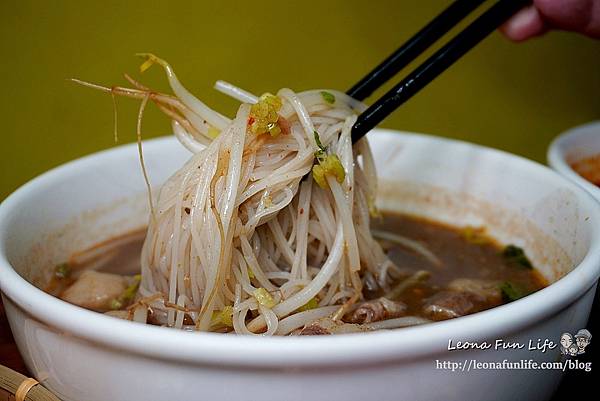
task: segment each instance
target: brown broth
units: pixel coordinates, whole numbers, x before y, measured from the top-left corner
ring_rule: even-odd
[[[140,255],[146,232],[145,228],[123,234],[109,239],[97,244],[90,248],[71,255],[65,265],[68,266],[69,272],[68,277],[62,278],[53,275],[45,289],[45,291],[53,295],[60,297],[63,291],[77,279],[83,271],[90,269],[108,273],[113,273],[123,275],[134,275],[140,273],[141,268]]]
[[[391,232],[417,241],[424,245],[442,261],[441,266],[437,266],[421,255],[404,247],[381,241],[389,257],[397,266],[410,272],[426,270],[432,274],[429,279],[407,290],[397,299],[408,305],[408,314],[422,315],[422,308],[425,300],[437,293],[444,290],[451,281],[457,279],[472,279],[498,282],[498,286],[508,282],[521,290],[525,294],[529,294],[547,286],[547,282],[536,269],[524,267],[506,258],[503,254],[504,247],[485,234],[485,230],[468,227],[462,229],[423,219],[399,214],[387,213],[382,220],[374,224],[375,228]],[[507,299],[495,301],[488,301],[478,305],[476,311],[487,309],[507,302]]]
[[[390,258],[403,272],[399,282],[419,270],[427,270],[430,275],[428,279],[408,288],[393,300],[406,304],[408,315],[428,317],[438,321],[442,318],[428,316],[423,311],[424,306],[431,297],[448,291],[447,286],[455,279],[474,279],[494,283],[498,297],[476,302],[475,306],[466,314],[488,309],[510,301],[503,298],[499,289],[503,283],[510,283],[524,295],[537,291],[547,285],[542,276],[532,267],[525,267],[507,259],[503,254],[504,247],[485,234],[483,229],[461,229],[423,219],[390,213],[386,213],[383,219],[375,221],[373,225],[375,229],[399,235],[419,242],[441,260],[441,265],[436,265],[415,251],[386,240],[380,241]],[[58,297],[79,277],[82,271],[89,269],[124,275],[134,275],[140,272],[140,255],[146,230],[138,230],[103,242],[89,249],[72,255],[67,263],[71,274],[66,278],[53,278],[45,290]],[[372,299],[389,294],[389,289],[365,290],[365,299]]]

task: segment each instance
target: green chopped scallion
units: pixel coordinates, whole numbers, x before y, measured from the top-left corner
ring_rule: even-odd
[[[334,104],[336,99],[335,100],[335,96],[329,92],[325,91],[321,91],[320,93],[324,101],[330,104]]]
[[[266,289],[261,287],[253,291],[253,295],[259,304],[268,308],[273,308],[276,304],[276,303],[272,296]]]
[[[112,299],[109,304],[109,308],[112,310],[118,310],[122,308],[123,306],[122,302],[117,299]]]
[[[502,255],[507,262],[524,268],[531,269],[534,267],[527,257],[523,249],[514,245],[507,245],[502,252]]]
[[[229,327],[233,327],[232,319],[233,317],[233,307],[229,305],[223,308],[222,310],[218,311],[214,311],[212,315],[212,325],[221,325]]]
[[[483,245],[488,244],[491,242],[490,238],[486,235],[486,231],[485,227],[478,227],[466,226],[461,232],[461,234],[466,241],[473,244],[478,245]]]
[[[123,292],[118,298],[112,299],[109,303],[109,307],[114,310],[122,309],[123,307],[131,302],[137,293],[141,280],[141,275],[137,273],[133,278],[132,282]]]
[[[63,263],[58,265],[55,267],[55,276],[60,279],[64,279],[70,277],[71,273],[71,268],[67,263]]]
[[[297,312],[301,312],[310,310],[314,309],[318,307],[318,301],[317,299],[313,297],[304,305],[298,308],[297,311]]]
[[[499,288],[502,294],[502,297],[505,302],[511,302],[519,299],[529,294],[522,289],[512,283],[507,281],[501,284]]]
[[[279,115],[278,113],[282,106],[282,101],[279,97],[266,92],[259,98],[258,102],[252,105],[250,111],[248,118],[248,131],[256,135],[261,135],[267,133],[274,137],[278,136],[282,131],[279,122]]]
[[[315,157],[317,157],[317,159],[322,152],[323,157],[326,151],[327,151],[327,147],[323,145],[320,139],[319,133],[315,130],[313,133],[315,141],[319,149],[319,151],[315,152]]]
[[[345,171],[337,155],[331,154],[332,155],[327,155],[320,160],[317,160],[319,164],[315,164],[312,169],[313,177],[314,179],[321,188],[325,189],[329,187],[326,178],[327,175],[333,175],[339,183],[343,182],[345,178]]]

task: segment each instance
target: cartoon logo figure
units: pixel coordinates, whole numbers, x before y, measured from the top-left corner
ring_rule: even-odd
[[[592,335],[589,331],[585,329],[580,329],[575,336],[569,333],[563,333],[560,338],[561,350],[562,354],[571,356],[580,355],[585,353],[585,348],[590,344]]]
[[[592,336],[590,332],[589,331],[585,329],[581,329],[574,335],[578,349],[578,354],[583,354],[585,353],[585,349],[589,344],[591,340]]]
[[[578,349],[577,345],[573,344],[567,350],[569,356],[576,356],[578,353]]]
[[[569,355],[570,354],[569,349],[574,343],[574,339],[572,335],[569,333],[563,333],[560,338],[561,349],[561,353],[565,355]]]

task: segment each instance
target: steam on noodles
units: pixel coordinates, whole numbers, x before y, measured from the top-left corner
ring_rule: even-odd
[[[141,257],[141,280],[136,301],[129,308],[130,318],[144,323],[148,319],[170,327],[208,331],[234,331],[241,334],[285,334],[321,318],[340,319],[363,295],[364,286],[386,290],[399,270],[387,257],[370,232],[370,218],[375,212],[374,199],[376,179],[373,161],[366,138],[352,145],[350,132],[357,115],[366,108],[363,104],[336,90],[313,90],[297,93],[287,88],[259,97],[225,82],[217,82],[216,89],[243,102],[234,118],[230,119],[209,108],[182,86],[169,63],[147,53],[142,71],[157,63],[164,68],[175,96],[156,93],[128,77],[135,88],[106,88],[87,83],[83,84],[117,94],[142,99],[140,117],[147,102],[152,101],[171,118],[173,131],[179,142],[193,153],[189,161],[164,184],[152,204],[152,212]]]

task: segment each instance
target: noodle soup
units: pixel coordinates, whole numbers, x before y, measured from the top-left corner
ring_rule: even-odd
[[[364,297],[344,311],[344,301],[339,301],[328,316],[315,319],[285,334],[300,335],[333,334],[395,328],[460,317],[513,301],[547,286],[546,281],[531,264],[524,251],[512,245],[502,246],[485,233],[485,229],[472,227],[457,228],[418,218],[385,212],[384,217],[373,222],[373,233],[389,258],[399,269],[394,282],[386,288],[377,285],[375,277],[365,277]],[[133,319],[133,306],[138,300],[133,290],[139,282],[140,256],[146,230],[138,230],[113,239],[71,256],[67,262],[54,267],[55,274],[45,291],[70,302],[94,311],[125,319]],[[232,332],[231,324],[216,313],[213,319],[221,332]],[[327,294],[323,292],[301,310],[310,314]],[[161,325],[160,320],[154,319],[151,311],[148,323]],[[193,318],[185,314],[184,322],[193,327]],[[258,286],[257,278],[251,278],[251,282]],[[343,314],[333,318],[342,309]]]
[[[467,316],[409,328],[376,331],[354,335],[288,336],[284,338],[210,333],[188,333],[178,329],[133,323],[76,307],[39,290],[27,281],[30,271],[46,275],[43,267],[53,267],[73,254],[107,238],[141,227],[148,219],[135,144],[80,160],[44,175],[0,205],[3,261],[0,282],[12,329],[33,376],[44,379],[44,385],[65,399],[99,401],[106,399],[107,382],[113,399],[141,400],[173,398],[173,393],[192,400],[200,394],[209,399],[248,399],[248,388],[268,401],[320,399],[394,399],[403,388],[409,397],[423,400],[484,398],[492,392],[501,400],[514,399],[514,387],[524,399],[550,398],[561,373],[480,371],[476,376],[435,369],[435,359],[459,362],[468,357],[497,362],[533,358],[537,363],[557,361],[558,348],[545,353],[522,350],[447,350],[448,338],[481,342],[501,337],[526,344],[530,339],[554,339],[563,332],[575,332],[585,326],[593,297],[600,259],[600,206],[579,188],[544,167],[505,153],[464,143],[426,136],[378,130],[369,137],[383,184],[378,202],[383,210],[403,211],[460,226],[459,238],[470,237],[484,225],[490,235],[505,244],[516,243],[523,246],[529,259],[552,285],[519,300]],[[143,143],[153,189],[159,187],[189,156],[172,137]],[[423,242],[422,238],[391,227],[384,232]],[[387,196],[387,179],[399,184],[395,199]],[[41,226],[49,236],[39,249],[31,246],[40,241]],[[475,209],[466,195],[492,207]],[[52,227],[47,225],[47,215],[61,216]],[[100,209],[99,213],[82,219],[81,214]],[[282,316],[278,325],[289,325],[288,317]],[[421,156],[432,154],[437,156],[433,162]],[[373,223],[371,234],[383,230]],[[509,220],[517,227],[502,225]],[[122,202],[123,196],[136,202]],[[428,191],[434,185],[440,192]]]
[[[367,139],[354,136],[358,116],[367,110],[367,105],[335,89],[316,89],[298,92],[285,88],[258,96],[224,81],[217,82],[215,88],[241,102],[235,116],[226,116],[212,109],[185,89],[168,62],[152,54],[140,54],[146,60],[139,68],[143,71],[156,64],[164,70],[173,94],[159,93],[128,77],[130,87],[104,86],[76,80],[80,84],[115,95],[141,100],[136,135],[141,142],[141,123],[146,106],[151,101],[171,119],[173,132],[180,144],[192,153],[185,163],[154,192],[146,171],[141,143],[137,146],[149,202],[148,226],[139,254],[139,272],[130,276],[97,271],[104,264],[129,265],[118,256],[132,253],[117,247],[141,242],[141,237],[126,236],[78,255],[69,263],[57,266],[49,289],[67,301],[123,319],[186,330],[257,335],[324,334],[357,332],[405,327],[462,316],[521,298],[542,286],[533,279],[533,267],[522,249],[512,246],[501,249],[479,228],[466,227],[461,240],[447,235],[449,228],[437,226],[435,235],[424,240],[410,238],[428,230],[398,234],[395,226],[406,223],[393,218],[372,232],[372,223],[380,217],[376,201],[378,181],[374,157]],[[435,253],[428,248],[439,242],[439,235],[464,258],[480,258],[476,261],[457,263],[448,252]],[[468,267],[476,262],[504,274],[494,274]],[[410,263],[414,253],[425,265]],[[507,262],[528,273],[506,268]],[[433,227],[432,223],[422,222],[415,225]]]

